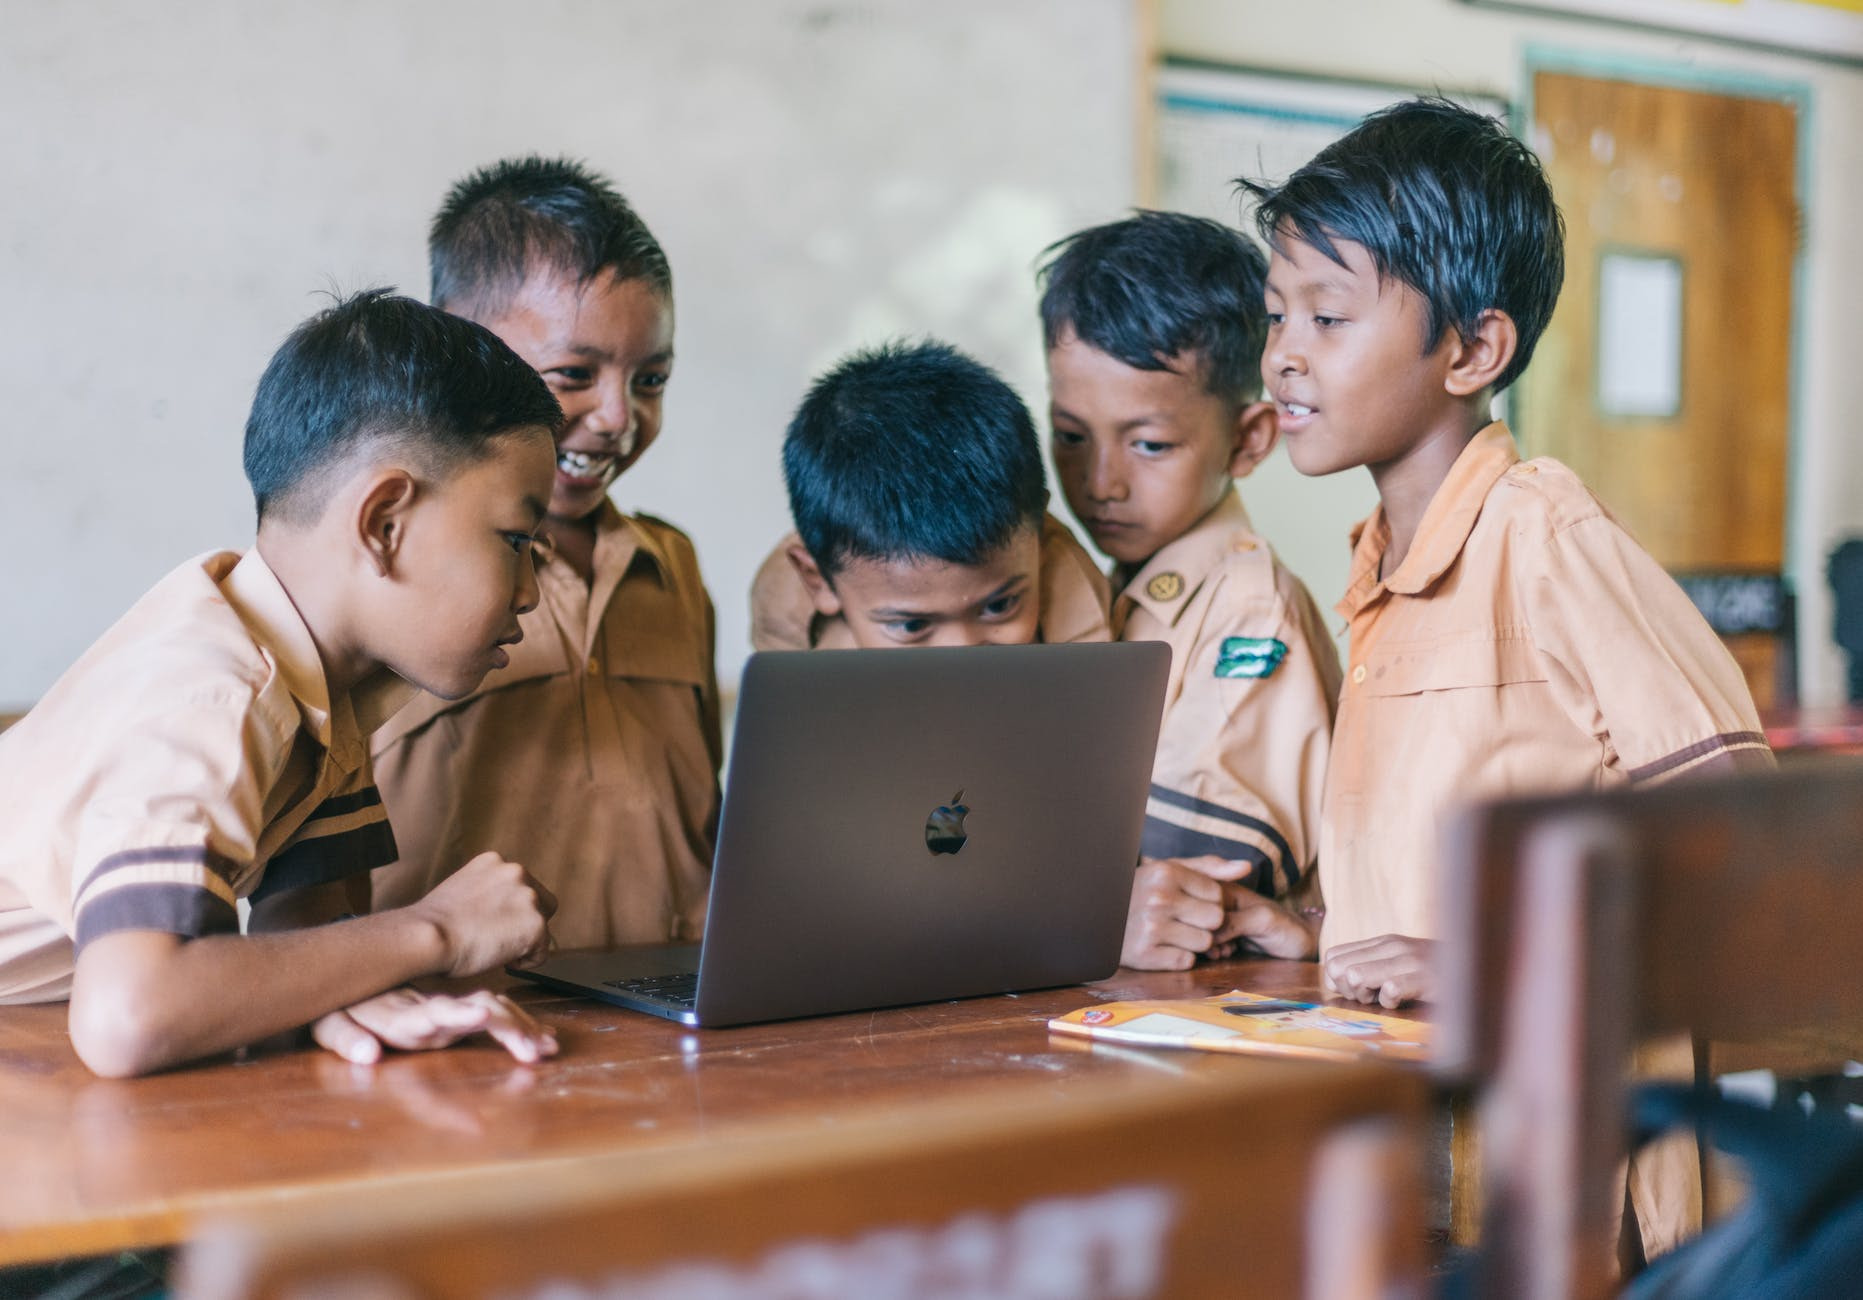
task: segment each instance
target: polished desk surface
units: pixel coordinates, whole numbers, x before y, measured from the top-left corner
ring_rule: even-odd
[[[1180,973],[1121,972],[1098,984],[740,1028],[701,1030],[519,983],[511,993],[558,1033],[562,1051],[539,1066],[522,1066],[484,1040],[359,1067],[310,1048],[253,1054],[131,1082],[96,1079],[79,1063],[68,1042],[64,1005],[0,1008],[0,1264],[170,1243],[183,1239],[204,1214],[251,1205],[275,1206],[409,1177],[523,1166],[603,1152],[691,1151],[755,1132],[831,1130],[841,1116],[878,1104],[902,1110],[976,1086],[1060,1099],[1084,1080],[1164,1074],[1196,1079],[1313,1065],[1202,1052],[1120,1049],[1049,1036],[1044,1021],[1096,1000],[1205,996],[1235,989],[1319,999],[1318,968],[1312,963],[1231,960]]]

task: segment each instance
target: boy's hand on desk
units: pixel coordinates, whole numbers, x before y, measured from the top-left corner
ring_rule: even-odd
[[[1211,955],[1231,955],[1244,941],[1269,957],[1298,960],[1312,959],[1316,955],[1317,943],[1313,929],[1298,915],[1281,904],[1245,887],[1232,886],[1227,889],[1225,919],[1214,937],[1218,950]]]
[[[554,897],[517,864],[492,851],[478,855],[412,906],[438,929],[445,957],[434,973],[466,978],[511,963],[542,957],[549,947],[547,920],[557,907]]]
[[[1253,864],[1212,857],[1185,859],[1143,859],[1135,875],[1120,964],[1136,969],[1159,970],[1189,970],[1199,954],[1211,951],[1228,914],[1225,884],[1253,871]]]
[[[404,1050],[428,1050],[446,1047],[464,1037],[483,1032],[491,1035],[519,1061],[530,1063],[555,1054],[558,1046],[553,1033],[505,997],[484,990],[463,996],[426,994],[410,989],[395,989],[320,1018],[311,1028],[315,1042],[345,1059],[362,1065],[376,1062],[386,1047]]]
[[[1328,949],[1323,962],[1325,981],[1341,995],[1365,1003],[1375,1003],[1392,1009],[1413,1001],[1431,1001],[1434,997],[1435,942],[1406,936],[1386,935]]]

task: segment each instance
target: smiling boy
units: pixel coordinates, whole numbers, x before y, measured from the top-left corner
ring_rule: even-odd
[[[1234,486],[1276,447],[1276,418],[1260,389],[1264,255],[1243,236],[1215,222],[1182,214],[1142,212],[1126,220],[1079,232],[1056,245],[1041,273],[1054,465],[1069,507],[1113,561],[1115,632],[1124,640],[1161,640],[1173,646],[1172,664],[1122,961],[1130,967],[1180,969],[1201,955],[1224,956],[1242,939],[1279,956],[1303,956],[1310,945],[1304,927],[1259,899],[1285,898],[1300,888],[1313,865],[1333,708],[1340,680],[1336,651],[1311,596],[1252,526]]]
[[[782,456],[796,532],[777,545],[756,576],[751,593],[753,644],[759,650],[1109,641],[1106,583],[1068,529],[1046,513],[1047,492],[1032,422],[1021,400],[993,371],[945,344],[890,344],[850,355],[815,382],[789,425]]]
[[[255,546],[189,561],[160,582],[86,653],[0,742],[0,1003],[70,999],[71,1044],[96,1073],[129,1076],[218,1053],[312,1022],[317,1041],[355,1062],[374,1061],[385,1047],[433,1047],[484,1029],[527,1062],[555,1051],[553,1039],[512,1004],[490,994],[431,998],[394,987],[421,975],[474,975],[543,950],[549,899],[517,864],[489,852],[462,864],[443,888],[407,908],[329,923],[349,909],[349,889],[396,850],[369,772],[367,735],[418,687],[457,698],[502,664],[537,593],[529,551],[547,499],[557,406],[535,374],[485,330],[409,300],[373,291],[342,302],[302,325],[280,348],[260,381],[246,432],[245,463],[259,512]],[[236,903],[250,903],[248,933],[241,935]]]
[[[492,848],[521,858],[559,899],[555,936],[566,947],[697,938],[702,930],[718,804],[719,720],[713,661],[713,612],[691,543],[681,531],[651,516],[622,514],[608,490],[658,439],[673,362],[674,317],[670,268],[660,246],[639,216],[605,179],[574,162],[533,158],[505,160],[456,184],[433,222],[430,243],[434,303],[489,327],[541,375],[565,412],[537,560],[540,602],[523,620],[525,639],[477,691],[461,699],[423,698],[408,708],[376,738],[376,771],[401,844],[401,860],[375,874],[378,905],[396,906],[424,896],[465,855]]]
[[[1255,186],[1261,229],[1274,248],[1266,296],[1270,326],[1262,365],[1293,464],[1308,476],[1367,466],[1381,504],[1355,532],[1350,585],[1338,608],[1350,625],[1350,664],[1335,732],[1322,825],[1320,868],[1327,908],[1320,940],[1328,981],[1347,995],[1391,1005],[1432,995],[1439,824],[1454,805],[1485,797],[1660,780],[1722,768],[1772,764],[1740,669],[1679,588],[1568,469],[1552,459],[1522,460],[1507,426],[1490,418],[1490,402],[1524,370],[1557,299],[1563,275],[1563,222],[1537,158],[1497,122],[1440,100],[1418,100],[1375,114],[1278,187]]]

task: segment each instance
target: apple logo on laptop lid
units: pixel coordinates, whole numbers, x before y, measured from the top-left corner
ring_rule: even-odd
[[[961,788],[949,802],[933,809],[926,822],[925,839],[931,854],[955,854],[963,848],[968,839],[964,820],[970,810],[962,803],[963,793]]]

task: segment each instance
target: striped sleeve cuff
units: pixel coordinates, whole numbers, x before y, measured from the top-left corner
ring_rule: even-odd
[[[85,879],[75,898],[75,948],[79,951],[99,935],[126,930],[154,931],[192,937],[238,931],[233,885],[235,865],[204,845],[169,845],[119,851],[102,858]]]
[[[1256,864],[1246,883],[1255,891],[1271,898],[1279,892],[1290,893],[1299,885],[1301,870],[1285,837],[1276,828],[1262,819],[1154,783],[1150,788],[1140,852],[1149,857],[1176,857],[1209,855]],[[1285,882],[1285,889],[1277,891],[1276,874]]]
[[[328,883],[366,872],[396,861],[398,849],[378,790],[373,786],[327,798],[308,818],[293,839],[266,864],[260,882],[250,896],[254,903],[280,893]]]
[[[1742,731],[1718,734],[1630,770],[1628,776],[1632,783],[1644,783],[1667,779],[1723,753],[1745,750],[1771,750],[1763,733]]]

